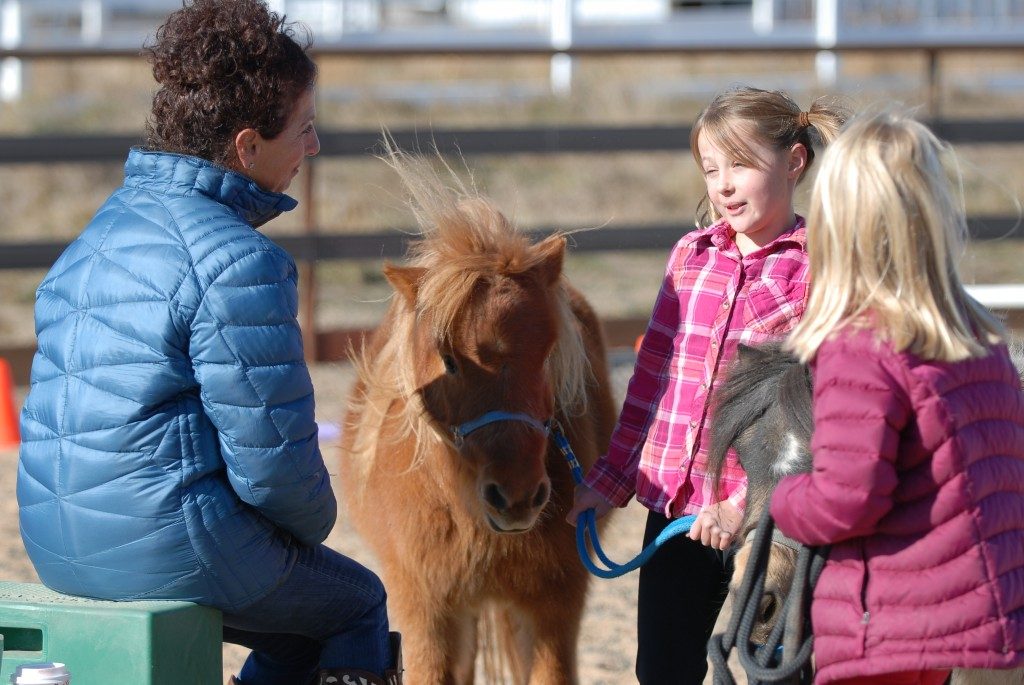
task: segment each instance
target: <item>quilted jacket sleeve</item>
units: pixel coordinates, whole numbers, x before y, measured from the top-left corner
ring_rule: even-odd
[[[304,360],[300,329],[296,321],[297,295],[295,266],[288,256],[269,243],[256,243],[215,267],[192,323],[190,350],[205,410],[219,433],[221,452],[231,485],[242,500],[308,546],[324,541],[335,521],[337,504],[318,445],[312,384]]]
[[[890,372],[873,344],[849,346],[841,340],[825,342],[819,350],[815,369],[814,414],[815,429],[812,441],[813,467],[810,473],[787,477],[780,482],[773,495],[770,511],[781,531],[803,544],[822,545],[871,534],[879,520],[893,507],[892,495],[897,483],[895,464],[901,431],[910,419],[911,403],[904,389]]]

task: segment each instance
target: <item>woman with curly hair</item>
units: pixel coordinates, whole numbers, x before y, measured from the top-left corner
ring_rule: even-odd
[[[251,685],[346,682],[399,683],[397,635],[389,635],[384,587],[371,571],[321,544],[335,523],[336,501],[318,444],[313,395],[297,321],[296,268],[291,257],[255,229],[297,203],[284,193],[305,159],[320,150],[314,124],[316,67],[287,24],[260,0],[190,0],[164,22],[148,52],[158,87],[147,127],[148,145],[129,151],[124,181],[55,264],[38,289],[35,313],[38,342],[30,391],[21,418],[23,437],[17,488],[23,542],[42,582],[60,592],[112,600],[159,599],[188,600],[222,610],[225,640],[253,649],[236,682]]]

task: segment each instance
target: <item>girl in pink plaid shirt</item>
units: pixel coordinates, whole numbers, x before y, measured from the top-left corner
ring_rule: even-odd
[[[639,582],[637,676],[641,683],[701,683],[706,670],[706,644],[727,589],[728,574],[725,551],[732,542],[745,505],[746,477],[733,455],[729,457],[720,483],[724,499],[715,498],[707,468],[709,397],[739,343],[754,343],[780,336],[792,328],[803,311],[809,281],[804,220],[793,211],[793,192],[814,159],[812,141],[829,142],[845,120],[845,112],[818,99],[807,112],[782,93],[745,87],[720,93],[697,119],[691,134],[691,148],[708,190],[699,207],[698,229],[684,236],[673,248],[608,453],[595,464],[578,490],[568,518],[574,525],[580,512],[593,507],[600,518],[612,508],[625,506],[633,496],[650,509],[644,543],[646,547],[674,517],[699,513],[688,537],[673,538],[641,570]]]

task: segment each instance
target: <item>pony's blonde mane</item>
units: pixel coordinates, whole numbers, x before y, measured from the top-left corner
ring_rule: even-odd
[[[433,444],[442,439],[435,431],[425,430],[424,410],[419,400],[410,345],[415,329],[429,319],[435,339],[441,343],[452,339],[454,323],[468,306],[480,279],[490,275],[512,275],[527,271],[542,261],[545,255],[472,186],[467,186],[449,166],[440,161],[452,182],[446,183],[427,157],[409,155],[396,149],[391,141],[386,141],[385,161],[397,172],[410,196],[409,203],[417,219],[419,239],[409,247],[407,266],[423,268],[423,275],[418,284],[415,310],[401,298],[391,306],[393,328],[373,358],[362,349],[352,357],[364,389],[362,396],[353,399],[355,410],[372,411],[380,422],[395,398],[405,399],[405,435],[415,434],[421,455],[431,435]],[[570,303],[569,289],[563,276],[554,287],[559,334],[548,362],[558,412],[573,413],[583,407],[592,374],[580,328]],[[363,425],[367,436],[378,433]]]

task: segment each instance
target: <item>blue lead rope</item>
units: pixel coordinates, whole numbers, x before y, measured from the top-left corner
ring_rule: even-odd
[[[598,577],[609,579],[619,577],[638,568],[648,561],[659,548],[671,538],[689,531],[696,519],[696,515],[689,515],[675,520],[665,527],[655,540],[646,547],[632,560],[624,564],[619,564],[609,559],[599,543],[594,509],[588,509],[581,514],[577,522],[576,531],[577,548],[580,559],[589,572]],[[570,467],[574,481],[578,484],[582,484],[583,476],[581,467],[557,421],[552,421],[551,433],[556,445]],[[604,568],[594,563],[587,549],[588,542]]]

